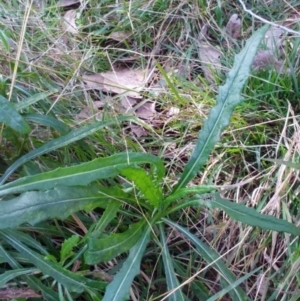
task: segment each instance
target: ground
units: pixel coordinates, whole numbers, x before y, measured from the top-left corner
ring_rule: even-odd
[[[0,212],[0,300],[167,300],[273,300],[299,300],[299,213],[299,107],[300,92],[299,87],[300,1],[208,1],[194,0],[176,1],[46,0],[34,1],[17,0],[0,3],[0,144]]]

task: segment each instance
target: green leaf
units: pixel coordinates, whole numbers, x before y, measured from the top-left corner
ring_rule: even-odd
[[[59,283],[63,285],[67,289],[72,292],[76,292],[80,293],[86,290],[86,291],[90,290],[90,286],[88,284],[90,280],[82,276],[80,276],[72,272],[65,269],[58,264],[50,261],[45,260],[44,257],[27,247],[11,235],[9,230],[0,230],[0,235],[3,239],[18,251],[25,257],[29,259],[31,263],[37,267],[44,275],[48,275],[55,279]],[[105,284],[99,281],[98,284],[100,289],[105,287]]]
[[[1,30],[0,31],[0,41],[3,43],[1,43],[4,47],[5,51],[9,52],[10,54],[11,52],[11,48],[9,44],[9,38],[5,33],[5,31]]]
[[[21,224],[26,223],[34,224],[44,220],[57,217],[63,219],[67,217],[71,214],[80,210],[90,211],[97,207],[105,207],[110,198],[114,200],[119,199],[123,201],[127,198],[126,194],[116,188],[104,188],[96,184],[86,187],[60,187],[44,192],[27,192],[11,200],[0,202],[0,229],[17,227]]]
[[[229,270],[225,264],[221,259],[222,257],[213,249],[204,243],[197,237],[193,234],[189,232],[189,230],[167,219],[163,218],[163,221],[170,225],[184,234],[186,238],[190,240],[195,246],[197,250],[206,262],[216,269],[226,282],[230,285],[236,281],[235,275]],[[236,300],[242,301],[247,300],[247,296],[245,292],[239,287],[233,287],[231,293],[234,294]]]
[[[113,124],[125,121],[134,121],[133,117],[122,117],[124,116],[107,121],[100,121],[74,130],[63,136],[53,140],[45,144],[41,147],[32,151],[25,155],[20,158],[9,167],[0,179],[0,185],[4,183],[9,176],[19,167],[23,164],[32,159],[49,152],[62,147],[79,140],[90,135],[94,133],[100,129],[108,126]]]
[[[170,294],[168,297],[168,301],[180,301],[180,300],[184,301],[185,299],[183,294],[180,287],[179,289],[180,284],[175,274],[174,268],[171,257],[166,240],[164,226],[161,224],[159,224],[161,243],[162,257],[164,265],[164,272],[166,277],[167,287]]]
[[[290,233],[299,237],[300,233],[300,229],[293,224],[285,220],[279,219],[273,216],[261,214],[254,209],[246,206],[244,204],[232,202],[223,198],[217,193],[212,195],[211,201],[210,199],[203,200],[199,200],[199,203],[204,206],[211,208],[216,208],[224,210],[230,217],[245,224],[258,227],[265,230],[273,230],[273,231]]]
[[[41,124],[45,126],[48,126],[54,129],[62,135],[66,135],[69,131],[70,133],[70,129],[66,124],[59,120],[48,115],[30,114],[25,114],[24,117],[27,121],[29,121]]]
[[[120,174],[127,178],[128,179],[134,182],[134,183],[140,190],[143,194],[143,195],[151,204],[157,208],[161,205],[162,200],[163,196],[162,194],[161,187],[157,185],[155,185],[155,183],[154,179],[149,176],[142,168],[134,167],[128,167],[121,170],[120,169]]]
[[[30,190],[47,190],[59,186],[64,186],[87,185],[93,181],[113,177],[119,174],[120,169],[127,167],[128,165],[149,163],[155,165],[159,177],[162,177],[164,173],[164,166],[161,160],[157,157],[149,154],[141,153],[127,153],[120,153],[107,157],[94,159],[92,161],[69,167],[61,168],[51,171],[22,178],[4,185],[0,186],[0,195],[3,195],[11,193],[17,193]]]
[[[15,229],[11,229],[10,231],[11,235],[13,235],[15,239],[19,240],[21,242],[45,255],[47,255],[49,254],[47,250],[47,249],[31,236],[28,234],[21,231],[19,231]]]
[[[120,254],[125,252],[132,248],[137,241],[139,240],[143,233],[145,222],[146,221],[142,220],[141,221],[130,226],[128,230],[122,233],[112,234],[105,238],[100,239],[88,238],[88,248],[85,254],[85,259],[88,264],[96,264],[100,262],[105,262],[110,260],[114,258]]]
[[[216,187],[207,185],[208,186],[200,185],[199,186],[183,188],[177,190],[171,194],[167,197],[166,197],[164,201],[164,205],[170,204],[171,203],[182,198],[188,197],[189,195],[200,194],[204,194],[216,191]]]
[[[12,128],[18,132],[22,134],[26,134],[30,132],[30,128],[23,118],[16,110],[13,104],[7,100],[7,99],[0,95],[0,122],[2,122],[6,125]]]
[[[197,279],[193,279],[193,281],[189,282],[189,290],[195,295],[196,295],[199,300],[207,300],[209,297],[209,295],[207,287],[201,281]],[[186,269],[186,266],[182,265],[180,262],[176,261],[173,262],[177,273],[182,279],[186,279],[190,277],[190,271]]]
[[[221,299],[226,293],[230,293],[232,290],[234,288],[241,284],[258,271],[261,270],[262,267],[258,267],[258,268],[246,274],[242,277],[238,279],[233,283],[232,283],[225,288],[220,291],[213,296],[206,300],[208,301],[212,301],[221,300]]]
[[[228,76],[225,85],[219,88],[219,94],[216,101],[216,106],[211,110],[208,118],[205,122],[199,134],[198,140],[194,151],[189,161],[186,165],[179,181],[175,188],[177,190],[185,186],[197,173],[202,166],[206,163],[209,156],[214,147],[219,140],[223,129],[228,125],[234,108],[243,100],[240,95],[244,84],[249,76],[250,68],[258,47],[262,38],[263,38],[268,27],[264,26],[264,27],[255,32],[251,38],[247,42],[244,48],[235,58],[234,65]]]
[[[19,111],[28,107],[43,99],[44,99],[53,94],[57,92],[58,90],[54,91],[48,92],[43,92],[32,95],[22,100],[21,102],[14,104],[16,110]]]
[[[49,287],[45,285],[38,279],[32,276],[28,276],[24,275],[20,277],[33,289],[37,291],[41,291],[46,301],[57,301],[58,299],[58,295]],[[3,248],[1,244],[0,245],[0,256],[4,258],[5,258],[5,260],[10,266],[16,270],[16,269],[20,269],[22,268],[18,262]]]
[[[147,227],[143,234],[142,234],[140,239],[130,251],[129,255],[119,272],[114,277],[113,281],[107,286],[106,291],[104,297],[102,301],[124,301],[128,297],[130,288],[132,284],[134,277],[140,273],[140,264],[146,247],[149,240],[151,228]]]
[[[165,71],[163,67],[157,62],[156,61],[156,65],[159,71],[163,76],[167,83],[170,89],[173,93],[175,96],[177,101],[180,102],[181,102],[181,98],[179,94],[178,90],[174,84],[173,84],[168,75]]]
[[[105,229],[108,224],[115,218],[118,211],[122,203],[117,201],[110,201],[107,206],[104,212],[92,231],[91,232],[89,235],[91,238],[96,239],[100,236]]]
[[[2,286],[6,284],[6,283],[12,279],[13,279],[21,275],[24,275],[33,273],[38,271],[37,269],[33,269],[25,268],[27,269],[23,268],[25,269],[18,269],[4,272],[4,273],[0,275],[0,287],[4,287]]]
[[[63,262],[69,257],[72,256],[73,252],[72,253],[73,248],[77,246],[80,240],[80,237],[77,235],[73,235],[67,239],[63,242],[61,246],[60,257],[60,261]]]

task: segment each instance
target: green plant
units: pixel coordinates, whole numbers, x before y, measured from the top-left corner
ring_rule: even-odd
[[[211,152],[219,140],[223,129],[229,124],[231,115],[234,109],[242,100],[240,94],[249,74],[251,64],[260,42],[266,31],[265,27],[258,30],[247,42],[244,48],[235,58],[235,62],[224,86],[220,87],[216,105],[211,111],[199,134],[196,146],[175,187],[171,189],[165,184],[166,178],[164,163],[159,157],[147,153],[120,152],[108,157],[101,157],[93,160],[36,174],[28,175],[5,184],[6,180],[20,167],[27,162],[52,151],[67,146],[100,130],[115,124],[129,121],[136,122],[134,118],[124,117],[94,123],[71,131],[58,123],[53,124],[63,135],[20,157],[7,169],[0,180],[0,196],[4,197],[0,204],[0,259],[12,268],[0,276],[1,285],[19,276],[32,288],[41,291],[45,300],[73,300],[80,294],[84,294],[87,300],[127,300],[133,280],[138,274],[149,243],[161,255],[166,282],[165,295],[159,300],[188,300],[184,285],[191,281],[184,282],[184,265],[173,258],[166,239],[166,230],[170,228],[178,232],[194,246],[190,257],[195,259],[199,254],[220,276],[219,285],[220,291],[213,295],[209,294],[204,286],[197,282],[192,283],[190,289],[204,300],[216,300],[228,293],[233,300],[248,300],[248,296],[240,286],[242,282],[256,273],[258,269],[248,272],[241,278],[236,278],[222,259],[220,255],[188,229],[172,219],[173,214],[186,207],[216,209],[220,209],[237,221],[263,229],[289,233],[296,236],[300,234],[300,229],[287,221],[263,214],[242,204],[233,203],[223,198],[214,186],[186,187],[206,162]],[[91,226],[82,237],[72,236],[62,230],[60,235],[66,238],[59,253],[55,249],[52,242],[45,240],[43,245],[21,230],[20,225],[39,225],[43,229],[43,221],[52,219],[54,223],[66,219],[72,214],[74,219],[81,209],[88,212],[96,208],[101,210],[101,219],[87,223]],[[17,105],[9,104],[2,95],[0,102],[6,105],[1,107],[1,121],[22,135],[26,135],[28,131],[27,117],[17,112],[38,99],[29,99]],[[70,272],[69,267],[79,260],[86,266],[108,262],[128,251],[112,280],[106,273],[93,273],[91,278],[87,272]],[[111,229],[121,211],[126,216],[129,227],[118,227],[118,234]],[[165,78],[176,96],[180,97],[166,74]],[[126,212],[127,206],[131,206],[135,210]],[[149,295],[144,297],[150,299]]]

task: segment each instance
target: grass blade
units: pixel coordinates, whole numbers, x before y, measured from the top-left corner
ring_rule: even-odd
[[[215,145],[219,141],[222,130],[229,124],[230,118],[234,108],[242,101],[240,94],[244,84],[249,76],[250,68],[258,47],[262,38],[263,38],[268,27],[264,26],[264,27],[255,32],[251,38],[247,42],[244,48],[235,58],[234,65],[228,76],[225,85],[220,87],[216,105],[210,112],[209,116],[199,134],[199,137],[194,151],[188,163],[185,167],[181,177],[175,189],[175,191],[186,186],[187,183],[196,175],[199,170],[207,161],[207,159]]]
[[[0,185],[4,183],[9,176],[18,168],[23,164],[32,159],[49,152],[79,140],[85,137],[94,133],[100,129],[113,124],[124,121],[133,121],[133,117],[119,117],[112,120],[106,121],[100,121],[74,130],[63,136],[53,140],[45,144],[41,147],[32,151],[25,155],[20,158],[9,167],[0,179]]]
[[[29,268],[25,268],[23,269],[17,269],[9,271],[7,271],[0,275],[0,287],[2,287],[9,281],[15,278],[16,277],[23,275],[30,274],[38,271],[37,269]]]
[[[45,126],[47,126],[51,127],[61,134],[62,135],[66,135],[69,131],[70,133],[70,129],[66,124],[59,120],[48,115],[29,114],[25,114],[24,116],[25,120],[41,124]]]
[[[300,165],[299,163],[295,163],[288,161],[273,159],[264,159],[262,160],[267,161],[275,163],[278,165],[284,165],[288,167],[293,168],[297,170],[300,170]]]
[[[50,96],[57,92],[59,90],[55,90],[57,91],[45,92],[37,93],[37,94],[30,96],[25,99],[24,98],[21,102],[14,104],[14,105],[17,111],[19,111],[28,107],[33,104]]]
[[[231,292],[233,288],[234,288],[241,284],[250,277],[260,270],[261,270],[261,267],[258,267],[258,268],[248,273],[234,282],[235,283],[232,283],[225,288],[220,291],[213,296],[206,300],[209,301],[215,301],[219,300],[227,293]]]
[[[164,228],[162,224],[159,225],[160,234],[162,249],[162,257],[164,265],[164,272],[166,277],[167,287],[171,294],[168,298],[169,301],[180,301],[180,300],[184,301],[185,299],[182,292],[180,288],[178,290],[178,287],[180,284],[175,274],[174,267],[172,261],[171,256],[169,252],[168,246],[166,241]],[[174,291],[173,293],[171,292]]]
[[[213,266],[229,285],[230,285],[236,281],[234,274],[230,271],[222,260],[220,255],[215,251],[203,242],[197,237],[186,229],[175,223],[167,219],[163,218],[164,221],[184,234],[195,246],[198,251],[207,263]],[[235,295],[235,299],[242,301],[247,300],[247,296],[245,292],[239,287],[232,288],[231,293]]]
[[[45,285],[38,279],[32,276],[23,275],[22,277],[31,288],[37,291],[41,291],[46,301],[57,301],[58,299],[58,295],[52,289]],[[19,263],[3,248],[1,244],[0,245],[0,256],[4,258],[5,258],[5,262],[7,262],[12,268],[17,269],[21,269],[21,267]]]
[[[149,163],[155,165],[159,177],[162,178],[164,171],[164,166],[161,160],[157,157],[149,154],[139,153],[120,153],[104,158],[97,158],[92,161],[69,167],[61,168],[48,172],[22,178],[4,185],[0,186],[0,195],[3,195],[11,193],[17,193],[32,190],[47,190],[59,186],[64,186],[87,185],[93,181],[113,177],[119,174],[120,170],[132,164],[138,164]]]
[[[140,270],[140,264],[146,247],[149,240],[150,228],[149,226],[144,232],[140,239],[136,244],[130,251],[128,257],[124,263],[121,269],[114,278],[114,280],[107,286],[105,295],[102,301],[123,301],[127,299],[132,282],[135,276],[139,274]]]

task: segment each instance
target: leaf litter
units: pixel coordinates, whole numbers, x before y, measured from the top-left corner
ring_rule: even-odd
[[[76,20],[77,12],[76,10],[69,10],[65,13],[64,18],[64,23],[63,21],[64,27],[66,32],[69,32],[73,34],[78,34],[79,32],[78,28],[76,24]]]
[[[283,29],[277,26],[272,26],[266,33],[264,39],[264,45],[266,49],[258,51],[253,61],[252,68],[256,71],[271,68],[282,74],[290,71],[284,66],[284,55],[282,49],[284,45],[285,37],[285,33]],[[208,43],[208,25],[204,25],[198,37],[198,51],[205,79],[211,84],[215,84],[215,76],[218,76],[222,70],[221,59],[222,52],[218,47]],[[238,40],[241,36],[242,24],[241,20],[237,14],[233,14],[230,18],[225,28],[225,36],[226,42],[222,44],[224,46],[229,49],[234,48],[233,40]]]
[[[234,39],[238,39],[240,37],[241,33],[241,20],[237,14],[233,14],[230,18],[226,26],[225,33],[226,31],[226,35]]]
[[[101,90],[108,93],[125,94],[130,97],[141,99],[142,97],[140,93],[144,88],[147,82],[147,73],[145,70],[137,69],[132,70],[130,69],[122,69],[118,70],[103,72],[92,75],[83,75],[82,78],[88,88],[92,89]]]
[[[58,0],[57,6],[60,7],[66,7],[78,4],[81,2],[78,0],[60,0],[59,2]]]
[[[122,67],[118,66],[109,71],[89,75],[85,74],[81,77],[87,89],[97,90],[115,96],[112,98],[119,98],[117,111],[126,114],[133,114],[150,124],[154,122],[155,118],[159,115],[155,108],[156,104],[153,100],[143,100],[144,96],[143,92],[149,89],[149,85],[150,78],[148,70],[138,69],[131,69],[126,66]],[[215,77],[220,75],[224,68],[221,62],[222,52],[221,48],[216,45],[212,45],[211,40],[208,35],[209,26],[204,24],[198,37],[198,55],[201,62],[201,67],[206,81],[213,86],[216,82]],[[283,68],[283,61],[278,59],[274,53],[283,43],[283,34],[282,29],[274,27],[269,29],[265,36],[265,44],[266,50],[261,50],[257,53],[252,66],[254,70],[258,70],[266,68],[275,68],[278,72],[282,72]],[[236,43],[233,41],[242,38],[242,22],[238,14],[233,14],[229,19],[223,32],[226,43],[219,45],[229,49],[235,47]],[[78,34],[78,28],[76,24],[76,10],[68,10],[64,17],[66,31],[74,34]],[[79,119],[87,119],[94,116],[98,119],[103,117],[100,113],[95,114],[95,110],[99,110],[99,106],[91,108],[85,107],[79,115]],[[115,31],[108,35],[107,39],[121,43],[130,37],[131,33],[120,31]],[[128,127],[134,135],[138,137],[145,136],[147,132],[142,126],[130,125]],[[168,118],[176,116],[181,110],[176,107],[172,107],[162,112]],[[179,76],[187,77],[190,73],[185,70],[186,65],[177,67]],[[69,1],[60,1],[60,6],[68,6],[78,3],[78,1]],[[150,92],[154,91],[158,82],[151,84]],[[174,74],[175,67],[173,65],[169,74]],[[165,89],[159,89],[158,94],[163,93]],[[163,66],[168,69],[168,60]],[[139,58],[134,57],[133,61]]]

